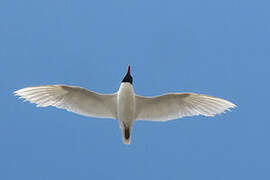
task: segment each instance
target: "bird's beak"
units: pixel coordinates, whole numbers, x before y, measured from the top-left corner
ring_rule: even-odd
[[[127,74],[130,74],[130,65],[128,65],[128,69]]]

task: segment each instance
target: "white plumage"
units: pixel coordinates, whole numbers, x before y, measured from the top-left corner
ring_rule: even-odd
[[[130,144],[132,127],[135,120],[162,121],[166,121],[181,118],[187,116],[201,115],[206,116],[212,116],[219,114],[237,106],[226,100],[220,98],[192,93],[171,93],[153,97],[146,97],[135,95],[132,84],[132,78],[130,74],[130,66],[128,72],[121,84],[119,91],[113,94],[100,94],[76,86],[56,85],[49,85],[23,88],[14,92],[14,93],[29,102],[37,104],[37,106],[42,107],[52,106],[70,111],[79,114],[91,117],[105,118],[118,119],[122,130],[123,140],[124,144]]]
[[[70,111],[78,114],[92,117],[107,118],[111,118],[116,119],[117,107],[115,106],[116,102],[117,94],[100,94],[78,87],[73,86],[57,85],[44,85],[46,86],[27,87],[14,92],[18,96],[19,96],[29,102],[37,104],[38,107],[43,107],[52,106]]]
[[[193,93],[168,93],[170,94],[165,94],[161,96],[153,97],[148,97],[136,96],[136,104],[137,110],[136,115],[136,119],[142,120],[163,121],[171,120],[181,118],[187,116],[201,115],[208,116],[213,116],[235,107],[234,104],[226,100],[210,96],[197,94]]]

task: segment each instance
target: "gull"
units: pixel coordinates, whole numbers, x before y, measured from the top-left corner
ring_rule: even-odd
[[[204,116],[212,116],[219,114],[236,107],[236,105],[226,100],[211,96],[193,93],[169,93],[158,96],[150,97],[144,97],[135,94],[133,87],[133,79],[130,73],[130,66],[128,66],[128,70],[124,78],[121,83],[119,90],[115,93],[111,94],[103,94],[94,92],[80,87],[63,85],[46,85],[23,88],[14,92],[15,95],[37,105],[39,107],[43,107],[52,106],[85,116],[99,118],[109,118],[118,120],[122,133],[122,139],[124,144],[130,144],[132,128],[135,120],[158,121],[166,122],[167,121],[181,118],[187,116],[203,115]]]

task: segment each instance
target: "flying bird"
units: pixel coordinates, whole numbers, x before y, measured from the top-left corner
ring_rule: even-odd
[[[109,118],[118,120],[122,131],[123,144],[131,144],[131,135],[133,124],[135,120],[158,121],[165,121],[172,120],[188,116],[200,115],[207,116],[213,116],[235,107],[236,105],[226,100],[211,96],[192,93],[170,93],[159,96],[147,97],[136,95],[133,88],[133,79],[130,73],[130,66],[128,66],[128,70],[123,80],[122,81],[118,92],[111,94],[103,94],[94,92],[80,87],[63,85],[47,85],[23,88],[14,92],[15,95],[37,105],[39,107],[43,107],[52,106],[76,113],[82,115],[99,118]]]

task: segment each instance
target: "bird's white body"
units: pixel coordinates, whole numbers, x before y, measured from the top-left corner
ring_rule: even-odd
[[[135,108],[135,96],[134,92],[133,87],[131,84],[127,83],[121,83],[121,85],[117,94],[117,117],[120,122],[125,124],[128,125],[132,125],[135,117],[134,118]]]
[[[123,142],[125,144],[130,144],[132,127],[135,120],[160,121],[166,121],[176,119],[187,116],[201,115],[208,116],[214,116],[232,108],[237,107],[232,103],[223,99],[211,96],[192,93],[170,93],[159,96],[151,97],[145,97],[136,95],[133,88],[132,79],[129,72],[130,67],[127,74],[121,84],[118,92],[111,94],[102,94],[93,92],[76,86],[56,85],[49,85],[23,88],[14,92],[19,97],[38,105],[36,106],[43,107],[52,106],[70,111],[79,114],[91,117],[106,118],[117,119],[122,130]]]
[[[119,121],[120,126],[122,130],[123,138],[124,143],[129,144],[130,144],[130,139],[129,137],[127,141],[124,137],[125,129],[125,128],[129,128],[129,132],[131,133],[133,123],[135,119],[135,96],[134,92],[133,87],[130,83],[121,83],[119,90],[117,94],[117,118]]]

